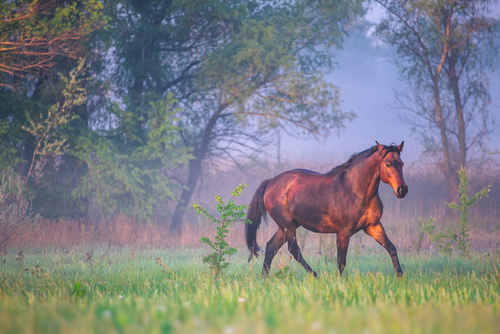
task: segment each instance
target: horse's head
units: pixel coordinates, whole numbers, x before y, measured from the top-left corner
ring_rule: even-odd
[[[398,146],[385,146],[380,144],[376,142],[378,149],[380,156],[381,154],[382,160],[380,166],[380,177],[383,182],[389,184],[393,189],[397,198],[404,198],[408,191],[408,187],[405,182],[403,176],[403,166],[404,164],[400,157],[400,153],[401,153],[404,145],[404,141]]]

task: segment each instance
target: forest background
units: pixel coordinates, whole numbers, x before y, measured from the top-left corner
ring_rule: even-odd
[[[494,124],[499,110],[498,76],[499,18],[497,1],[198,1],[44,1],[8,1],[0,5],[0,90],[1,250],[24,245],[51,245],[66,247],[95,242],[157,246],[199,245],[199,238],[214,229],[191,208],[193,202],[212,207],[216,195],[226,195],[237,185],[245,181],[248,185],[239,201],[247,204],[260,182],[290,168],[307,168],[325,172],[378,141],[405,141],[405,177],[411,191],[404,200],[396,200],[388,187],[381,186],[386,230],[400,249],[413,249],[432,246],[427,240],[420,240],[419,218],[436,217],[439,231],[454,225],[457,215],[445,204],[458,200],[458,170],[464,165],[472,179],[471,187],[474,192],[491,184],[490,195],[470,210],[472,248],[498,248],[500,240],[500,179],[498,129]],[[358,56],[378,42],[379,53],[392,62],[396,80],[383,86],[393,96],[387,105],[365,114],[344,104],[340,76],[356,72],[364,64],[342,61],[343,42]],[[377,106],[382,98],[368,94],[366,85],[378,85],[372,77],[353,79],[357,85],[356,98]],[[243,242],[243,226],[235,226],[229,236],[236,244]],[[366,130],[366,123],[378,128],[372,119],[383,119],[383,126],[375,134]],[[266,236],[275,232],[271,223],[263,229]],[[376,23],[369,19],[374,7],[378,11]],[[363,236],[355,237],[361,246],[368,242]],[[357,42],[365,45],[357,50],[351,47]],[[303,232],[302,241],[312,239]]]

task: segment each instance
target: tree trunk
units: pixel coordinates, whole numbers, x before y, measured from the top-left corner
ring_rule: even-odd
[[[192,196],[198,180],[201,174],[201,163],[203,159],[199,156],[195,156],[195,158],[189,161],[188,179],[183,189],[181,194],[180,199],[177,204],[172,218],[172,223],[170,227],[170,232],[175,235],[180,235],[182,231],[183,218],[190,200]]]
[[[448,186],[449,196],[449,200],[453,200],[456,192],[458,191],[458,180],[455,168],[454,168],[450,158],[448,139],[446,132],[446,128],[444,123],[441,104],[440,99],[439,88],[437,80],[435,80],[433,89],[434,91],[434,96],[437,119],[439,129],[440,133],[442,150],[443,156],[443,162],[441,168],[447,182]]]
[[[209,144],[211,139],[211,135],[216,123],[224,109],[225,109],[230,105],[227,103],[222,103],[206,124],[203,134],[203,136],[198,148],[193,152],[194,158],[189,162],[188,177],[180,198],[175,209],[170,228],[171,234],[179,236],[182,232],[182,225],[184,216],[202,170],[201,165],[203,161],[207,156],[209,152]]]
[[[459,87],[459,77],[456,72],[456,54],[452,54],[448,58],[448,76],[453,93],[455,105],[457,121],[458,133],[458,160],[456,166],[457,168],[462,167],[466,168],[466,155],[467,151],[466,142],[466,133],[464,117],[462,104]]]

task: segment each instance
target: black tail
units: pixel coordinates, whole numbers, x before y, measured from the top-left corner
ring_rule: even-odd
[[[247,218],[250,222],[245,225],[245,233],[247,245],[250,251],[249,262],[255,254],[257,258],[259,250],[260,252],[260,247],[258,246],[256,238],[257,230],[259,228],[261,221],[262,216],[267,224],[267,212],[264,203],[263,198],[265,190],[271,179],[263,181],[256,191],[252,200],[249,206],[247,214]]]

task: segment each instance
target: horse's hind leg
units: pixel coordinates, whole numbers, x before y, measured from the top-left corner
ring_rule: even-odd
[[[294,229],[286,229],[286,239],[288,243],[288,248],[290,253],[292,254],[296,261],[298,261],[304,268],[307,272],[314,275],[314,277],[317,277],[317,273],[311,268],[303,258],[300,248],[297,242],[296,234],[296,230]]]
[[[263,268],[262,275],[267,276],[269,272],[273,258],[281,247],[282,247],[285,242],[285,235],[284,231],[280,227],[272,238],[267,242],[266,248]]]
[[[382,225],[379,221],[377,224],[371,225],[364,229],[365,233],[369,235],[385,248],[391,257],[397,276],[399,277],[403,276],[403,272],[400,265],[396,248],[392,242],[388,238]]]

